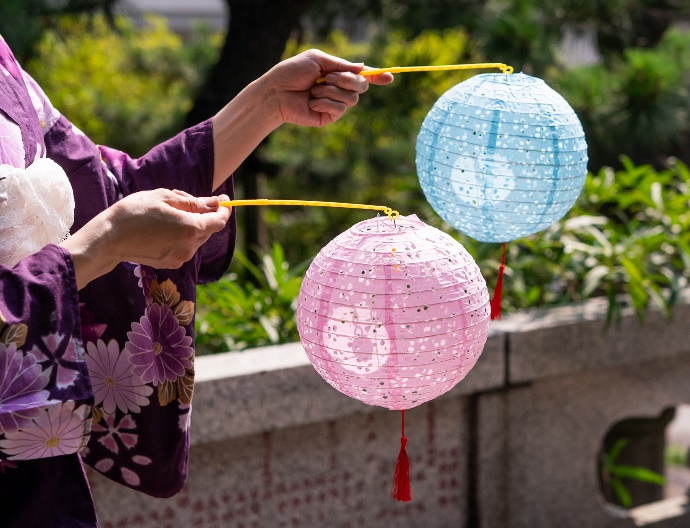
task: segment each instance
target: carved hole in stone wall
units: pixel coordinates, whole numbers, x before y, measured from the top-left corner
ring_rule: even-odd
[[[690,449],[690,405],[681,405],[663,410],[657,417],[633,417],[620,421],[612,426],[604,437],[597,461],[600,486],[605,500],[610,504],[629,509],[663,500],[688,497],[690,489],[690,467],[688,454]]]
[[[690,405],[680,405],[675,408],[675,416],[666,429],[665,462],[665,475],[666,479],[665,492],[665,498],[677,497],[681,496],[690,497]]]

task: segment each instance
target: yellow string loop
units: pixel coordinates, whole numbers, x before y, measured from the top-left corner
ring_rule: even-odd
[[[393,73],[420,72],[445,71],[453,70],[476,69],[498,68],[504,73],[511,74],[515,71],[513,67],[503,63],[477,63],[475,64],[462,64],[450,65],[428,66],[391,67],[359,71],[359,75],[366,76],[376,75],[388,72]],[[316,80],[317,84],[325,82],[325,76]]]
[[[288,200],[253,199],[249,200],[239,200],[223,201],[219,204],[224,207],[245,206],[266,206],[270,205],[293,206],[319,206],[339,208],[366,209],[383,211],[390,219],[394,220],[399,216],[399,212],[386,206],[334,202],[318,201]]]

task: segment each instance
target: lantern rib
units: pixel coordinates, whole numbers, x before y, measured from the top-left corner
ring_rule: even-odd
[[[380,387],[372,387],[357,385],[353,385],[340,381],[334,382],[327,380],[332,386],[338,389],[348,390],[352,392],[352,397],[362,400],[357,396],[363,393],[370,396],[375,399],[378,398],[385,402],[392,399],[393,402],[404,403],[411,402],[415,406],[430,400],[451,390],[468,375],[469,370],[459,375],[452,376],[453,369],[443,373],[447,375],[439,380],[429,381],[425,384],[408,387],[400,386],[396,386],[388,388]],[[375,405],[388,406],[381,403],[375,404]],[[431,390],[421,390],[426,388]],[[449,372],[451,376],[447,376]]]
[[[445,182],[449,182],[456,186],[464,186],[470,188],[474,188],[475,187],[482,190],[499,190],[504,191],[507,187],[498,187],[480,186],[470,181],[459,180],[444,178],[437,178]],[[530,198],[534,194],[552,194],[554,190],[547,190],[524,188],[515,188],[510,191],[516,193],[530,193]],[[562,193],[573,191],[578,191],[576,196],[580,194],[582,189],[580,185],[579,187],[567,188],[558,187],[555,191]],[[436,189],[442,192],[449,192],[449,190],[433,185],[426,184],[429,189]],[[554,178],[552,179],[558,182],[567,181],[559,178]],[[553,204],[564,203],[569,203],[569,200],[559,202],[553,202]],[[512,203],[510,202],[512,201],[503,199],[502,202]],[[515,179],[523,179],[519,177],[511,177]],[[526,203],[523,201],[519,201],[516,203]],[[461,194],[456,191],[452,191],[456,194]],[[460,199],[464,198],[462,195]],[[505,178],[509,178],[507,175]],[[470,197],[470,195],[465,196]],[[473,174],[477,173],[469,173]]]
[[[482,336],[464,343],[472,343],[469,349],[461,351],[458,356],[436,362],[426,363],[417,363],[406,365],[401,365],[400,368],[416,368],[431,367],[441,365],[444,370],[438,370],[433,374],[424,374],[427,375],[444,374],[467,365],[467,363],[472,363],[476,362],[471,352],[475,347],[479,347],[478,342],[483,346],[482,337],[486,340],[486,336]],[[327,363],[334,363],[348,367],[367,368],[374,368],[374,365],[366,365],[361,363],[348,363],[338,359],[328,358],[322,357],[310,352],[306,352],[315,359]],[[386,379],[380,376],[375,376],[376,372],[372,372],[371,376],[367,375],[367,380],[371,380]],[[400,376],[400,378],[411,379],[417,378],[420,376]],[[454,362],[450,369],[444,364]],[[462,347],[448,347],[440,350],[445,350],[453,348],[464,348]],[[434,354],[436,351],[424,351],[428,354]],[[350,351],[346,351],[338,350],[338,352],[353,353]],[[391,356],[391,354],[382,354],[379,356]],[[416,354],[412,351],[409,355]],[[459,361],[460,367],[456,365]]]
[[[367,392],[373,391],[381,393],[392,392],[398,392],[397,396],[401,397],[413,395],[421,397],[436,392],[436,390],[424,391],[419,389],[438,387],[439,385],[448,386],[448,382],[452,379],[453,383],[450,387],[443,389],[441,393],[445,392],[450,389],[462,380],[476,363],[476,361],[471,361],[461,365],[460,367],[451,368],[432,374],[424,375],[436,378],[440,377],[443,379],[428,380],[424,380],[424,383],[418,385],[404,386],[400,385],[387,387],[381,386],[372,388],[368,385],[357,385],[347,382],[338,380],[333,382],[341,386],[356,389],[368,389]],[[386,378],[376,377],[368,377],[362,376],[368,381],[375,381],[379,380],[386,381]],[[468,370],[461,375],[449,376],[447,375],[464,369]],[[339,373],[339,377],[347,377],[346,373]],[[356,377],[356,373],[352,373],[351,377]],[[415,379],[413,378],[404,378],[407,379]],[[332,363],[328,360],[327,363]]]
[[[441,137],[451,144],[462,145],[454,150],[439,147],[432,143],[425,141],[424,136],[431,136],[432,132],[427,131],[417,137],[417,145],[425,147],[430,151],[450,152],[467,157],[467,150],[471,147],[483,149],[489,148],[489,141],[493,140],[492,135],[506,143],[512,138],[520,138],[521,136],[502,134],[492,134],[489,132],[470,133],[467,138],[458,138],[450,136],[440,136],[436,133],[436,137]],[[575,148],[569,149],[558,147],[558,151],[569,155],[586,153],[586,144],[583,138],[537,138],[531,137],[532,143],[529,138],[526,145],[509,146],[497,145],[494,148],[498,149],[502,153],[516,152],[521,153],[526,152],[540,154],[548,154],[554,152],[553,148],[554,142],[558,143],[567,142],[575,140],[582,143]],[[476,137],[478,138],[486,136],[486,141],[472,142],[469,137]],[[463,132],[475,132],[469,129],[464,129]],[[543,143],[543,146],[539,146],[537,142]],[[520,164],[513,162],[507,162],[511,164]],[[461,147],[464,151],[458,151]]]
[[[544,204],[540,200],[544,198],[535,194],[543,194],[549,197],[549,193],[544,192],[521,190],[513,190],[512,193],[517,196],[526,195],[522,200],[511,200],[491,198],[490,193],[484,194],[482,188],[476,185],[465,184],[465,186],[476,191],[472,194],[462,194],[456,191],[459,199],[458,202],[449,202],[459,207],[472,208],[481,208],[468,203],[473,201],[493,203],[498,202],[502,204],[521,204],[532,208]],[[451,193],[450,191],[427,185],[425,190],[428,190],[437,199],[441,201],[446,201],[443,195]],[[581,191],[579,191],[566,201],[554,201],[549,203],[550,206],[554,206],[567,205],[569,209],[578,197]],[[520,213],[516,211],[511,211],[511,214],[530,215],[534,213]],[[500,214],[501,210],[496,210],[495,213]],[[555,192],[563,192],[561,189]],[[486,188],[489,189],[497,189],[495,188]]]
[[[370,270],[376,268],[383,270],[387,266],[395,266],[404,267],[405,272],[400,272],[401,278],[389,279],[393,282],[411,282],[421,279],[425,276],[420,275],[414,276],[409,275],[407,271],[407,266],[418,265],[419,261],[413,263],[397,262],[376,264],[368,264]],[[352,274],[335,272],[321,266],[319,261],[315,259],[315,266],[330,276],[343,278],[362,279],[373,281],[382,281],[387,280],[382,276],[370,276],[359,274]],[[458,266],[453,268],[445,268],[443,274],[436,274],[439,278],[443,276],[451,276],[456,272],[464,271],[462,266]],[[316,283],[331,287],[324,282],[316,279],[315,272],[311,272],[306,275]],[[419,265],[418,268],[422,269],[438,262],[438,259],[421,262],[428,266]],[[468,280],[481,277],[481,273],[478,272],[472,275],[466,274]],[[331,255],[329,258],[338,262],[351,262]],[[433,291],[440,291],[452,287],[458,287],[455,285],[448,286],[434,289]],[[360,293],[371,293],[371,290],[351,290]],[[406,291],[402,291],[398,294],[409,293]],[[371,257],[380,255],[378,254],[372,254]],[[437,263],[436,267],[441,268]],[[348,290],[342,289],[342,291],[350,291]],[[323,275],[319,272],[319,276]]]
[[[394,274],[400,278],[391,278],[390,281],[394,283],[409,283],[413,281],[422,279],[429,274],[411,274],[412,271],[423,270],[436,264],[435,267],[443,271],[443,276],[452,276],[456,273],[461,273],[463,270],[462,266],[450,267],[442,268],[438,263],[438,259],[423,261],[420,265],[416,262],[412,263],[400,262],[386,262],[371,264],[367,267],[371,270],[376,269],[381,272],[385,267],[389,266],[393,267],[398,266],[399,272]],[[382,281],[386,280],[382,274],[374,275],[351,274],[335,272],[323,267],[317,261],[316,267],[329,277],[345,279],[351,279],[357,282],[361,279],[372,281]],[[323,274],[319,273],[318,277],[315,272],[311,272],[308,277],[316,283],[331,287],[317,278]],[[334,255],[331,259],[338,262],[351,262]],[[477,273],[472,275],[466,274],[468,280],[479,278],[481,274]],[[369,290],[358,290],[352,290],[361,293],[373,293]],[[380,256],[378,253],[369,253],[372,258]],[[433,291],[437,291],[442,288],[437,288]],[[405,290],[398,293],[407,293]],[[341,291],[349,291],[344,288]],[[413,266],[418,269],[412,269]],[[441,276],[438,272],[436,275]]]
[[[497,203],[502,203],[519,204],[532,206],[539,205],[544,205],[542,204],[535,204],[531,202],[523,201],[497,200],[482,198],[482,202]],[[462,203],[464,204],[458,204],[454,202],[450,202],[438,196],[435,196],[436,199],[460,208],[481,210],[481,207],[477,207],[470,204]],[[508,214],[511,216],[533,216],[537,213],[523,213],[515,211],[507,211],[503,214]],[[571,204],[575,202],[575,198],[571,201],[559,202],[551,202],[549,205]],[[511,219],[510,223],[520,224],[525,223],[529,224],[534,222],[523,222],[515,221]],[[498,216],[503,212],[499,210],[494,212]],[[557,211],[553,211],[554,215]],[[472,196],[467,198],[473,198]]]
[[[494,175],[498,177],[513,178],[523,180],[540,182],[544,180],[544,177],[526,176],[516,176],[513,174],[503,174],[499,173]],[[466,169],[464,170],[459,167],[453,166],[434,160],[434,164],[442,165],[449,167],[455,170],[461,171],[461,174],[477,174],[481,177],[483,177],[482,172],[471,171]],[[430,178],[433,177],[433,179],[445,181],[456,181],[449,177],[444,175],[438,171],[427,173],[421,173],[424,174],[429,174]],[[586,177],[586,171],[580,175],[564,177],[559,177],[556,179],[560,182],[568,182],[572,180],[580,180],[584,181]],[[539,165],[545,169],[540,169],[538,170],[546,172],[547,165]]]
[[[415,336],[405,337],[404,339],[410,340],[434,337],[442,336],[460,332],[482,325],[489,316],[483,318],[477,316],[477,321],[473,324],[454,329],[443,333],[433,334],[425,334],[422,336]],[[334,318],[322,315],[321,317],[327,318],[336,323],[343,320],[349,323],[354,323],[363,326],[370,325],[378,328],[379,323],[370,321],[360,321],[338,318]],[[449,317],[429,320],[429,322],[446,320],[452,317],[458,317],[461,315],[468,315],[475,311],[480,316],[483,308],[489,306],[489,302],[487,301],[480,306],[472,311],[454,315]],[[323,327],[315,327],[305,322],[305,326],[320,333],[326,333]],[[363,337],[339,333],[328,330],[327,333],[340,337]],[[395,341],[395,339],[380,338],[372,336],[370,339],[379,339],[383,341]],[[411,322],[409,323],[398,323],[402,326],[415,325],[420,323]],[[300,306],[306,313],[314,314],[310,312],[300,305]]]
[[[537,140],[548,139],[569,140],[580,139],[584,140],[585,136],[581,128],[579,128],[580,134],[573,136],[559,136],[555,138],[545,138],[537,137],[533,134],[527,135],[511,132],[502,131],[494,134],[500,136],[523,138]],[[491,132],[474,128],[467,126],[463,126],[451,123],[447,121],[440,121],[432,117],[427,119],[443,127],[447,127],[461,131],[465,131],[481,133],[485,135],[491,134]],[[549,123],[543,124],[540,123],[536,128],[535,132],[541,132],[540,128],[547,129],[544,131],[559,132],[553,127],[571,127],[575,130],[575,123],[569,125]],[[472,120],[481,121],[490,125],[494,120],[488,120],[475,117],[472,117]],[[433,133],[433,129],[430,128],[423,123],[420,129]],[[519,125],[530,127],[535,127],[535,125],[527,125],[524,123],[516,122],[506,124]],[[452,138],[452,136],[442,135],[438,134],[439,136]],[[507,122],[500,122],[504,124]]]
[[[444,120],[438,120],[443,115],[432,109],[422,123],[422,127],[425,121],[429,120],[442,126],[465,129],[466,127],[452,123],[451,119],[458,118],[466,123],[471,122],[493,123],[494,118],[488,119],[481,117],[476,114],[472,115],[464,113],[448,113]],[[540,121],[535,121],[529,122],[523,117],[518,120],[502,119],[499,124],[507,126],[516,125],[523,127],[534,128],[550,126],[557,126],[579,131],[583,130],[580,122],[576,117],[557,123],[552,120],[548,122]],[[510,112],[511,115],[518,116],[524,116],[524,113]],[[566,113],[562,114],[552,114],[550,115],[568,117]],[[474,107],[479,110],[485,110],[484,108]]]
[[[394,230],[384,234],[377,234],[377,248],[383,248],[384,244],[395,244],[396,246],[402,243],[411,243],[412,241],[399,238],[400,231]],[[442,257],[457,255],[470,255],[465,251],[460,252],[456,250],[453,252],[448,248],[458,242],[446,233],[440,232],[445,238],[445,242],[450,242],[444,250],[450,252]],[[343,242],[334,239],[319,253],[324,253],[332,245],[349,250],[354,249],[350,246],[345,246]],[[430,250],[438,250],[438,247],[429,247],[429,240],[419,237],[415,240],[425,246]],[[389,250],[367,252],[371,253],[376,253],[381,254],[390,252]],[[353,239],[349,238],[348,241]]]
[[[427,325],[432,327],[436,323],[446,321],[451,318],[470,315],[470,319],[476,315],[476,322],[468,325],[456,328],[440,333],[432,333],[424,332],[421,334],[408,335],[404,338],[411,340],[443,336],[464,331],[482,325],[488,316],[482,318],[482,313],[489,304],[488,300],[483,302],[479,307],[471,311],[442,318],[431,319],[422,323],[412,321],[408,323],[406,322],[398,323],[401,331],[411,330],[414,325],[416,330],[418,330],[417,326]],[[327,319],[326,325],[331,321],[337,327],[339,322],[341,324],[349,323],[353,325],[374,327],[373,330],[377,330],[384,327],[384,323],[376,321],[366,321],[350,319],[338,318],[323,315],[319,317]],[[309,328],[317,332],[328,333],[335,336],[347,338],[363,337],[355,335],[341,333],[326,329],[322,326],[313,326],[308,323],[303,323]],[[369,339],[379,339],[383,341],[394,341],[394,339],[383,337],[380,338],[372,335]],[[300,306],[306,313],[314,314]],[[366,331],[366,336],[369,336],[370,332]]]
[[[444,149],[428,144],[421,140],[418,140],[418,144],[423,145],[430,153],[439,152],[446,154],[450,153],[458,157],[480,161],[484,155],[475,155],[478,153],[469,151],[461,152],[456,150]],[[525,154],[539,156],[553,156],[556,152],[555,150],[535,149],[528,146],[517,148],[510,148],[494,147],[504,153],[516,153],[526,158]],[[586,154],[586,149],[567,151],[558,149],[558,155],[564,154],[565,156],[580,157],[584,154],[584,159],[580,159],[572,163],[564,164],[558,164],[557,167],[572,167],[584,164],[589,160]],[[530,167],[536,165],[540,165],[552,167],[554,163],[545,163],[540,160],[526,163],[515,161],[501,161],[500,164],[507,167],[514,166],[525,166]],[[457,141],[485,151],[491,148],[486,144],[472,144],[462,141]],[[433,160],[425,154],[419,153],[420,156],[432,162],[437,162],[438,157],[434,154]],[[438,163],[448,166],[455,167],[442,161]],[[496,175],[501,175],[501,173],[496,173]]]
[[[453,303],[474,297],[487,285],[482,277],[482,280],[477,282],[479,291],[467,294],[460,297],[452,296],[452,292],[445,292],[439,289],[431,291],[435,297],[440,294],[440,298],[446,295],[448,298],[441,302],[431,303],[427,301],[417,305],[409,305],[396,308],[397,309],[413,309],[427,307],[437,307],[449,303]],[[417,290],[408,294],[407,292],[395,294],[379,293],[373,294],[382,298],[386,297],[391,298],[397,295],[403,300],[413,298],[421,293],[430,293],[426,292]],[[329,301],[337,307],[348,307],[372,310],[373,309],[384,309],[379,306],[379,308],[370,306],[371,297],[357,303],[367,303],[367,306],[360,306],[340,303],[336,300]],[[323,299],[305,291],[300,298],[304,296],[308,296],[316,302],[323,302]],[[365,292],[353,290],[335,290],[344,292],[351,291],[357,294],[371,295],[370,292]],[[464,312],[457,315],[462,315]]]
[[[424,146],[427,150],[445,153],[449,152],[460,157],[475,159],[479,157],[470,152],[460,152],[436,147],[419,140],[418,143]],[[562,152],[567,156],[584,155],[584,158],[573,163],[563,164],[559,164],[558,167],[571,167],[585,164],[588,160],[585,148],[580,150],[566,151],[559,150],[559,156]],[[515,152],[520,154],[527,153],[533,153],[536,155],[550,155],[556,151],[551,151],[539,149],[532,149],[528,147],[521,148],[501,148],[501,152]],[[514,161],[506,162],[500,164],[507,166],[532,166],[536,165],[553,166],[553,163],[540,163],[538,162],[524,163]],[[429,161],[436,162],[436,156],[432,159],[423,154],[419,153],[419,156],[423,157]],[[478,147],[483,150],[487,149],[489,145],[478,145],[472,144],[473,147]],[[449,166],[443,162],[439,163]]]
[[[550,155],[555,153],[555,151],[551,151],[539,149],[532,149],[527,146],[522,148],[500,148],[501,152],[508,152],[510,151],[520,153],[533,153],[536,155]],[[428,149],[445,153],[449,152],[459,157],[470,158],[469,153],[465,152],[460,152],[447,149],[442,149],[426,143],[424,141],[418,140],[419,143]],[[531,166],[536,165],[553,166],[553,163],[523,163],[512,161],[510,162],[502,162],[501,164],[507,166]],[[586,154],[586,149],[582,149],[569,151],[559,150],[557,154],[573,155],[580,154],[578,155]],[[558,167],[568,167],[575,166],[586,163],[586,160],[573,163],[565,164],[559,164]],[[474,144],[462,141],[462,143],[485,149],[489,147],[485,144]],[[421,154],[419,155],[430,161],[437,162],[436,158],[432,159]],[[438,162],[447,166],[454,167],[443,162]],[[500,176],[500,173],[495,174]],[[476,156],[472,156],[474,159]]]
[[[386,353],[379,354],[369,353],[365,353],[371,356],[389,356],[396,355],[400,357],[407,356],[411,356],[415,354],[437,354],[440,358],[442,355],[437,352],[450,351],[457,349],[464,349],[466,344],[470,343],[469,347],[470,351],[474,343],[479,342],[487,337],[481,335],[464,341],[458,342],[449,346],[438,348],[434,348],[430,350],[422,350],[410,352]],[[339,360],[325,358],[305,349],[308,354],[318,359],[344,364],[351,366],[362,366],[361,363],[345,363]],[[426,363],[420,363],[410,364],[406,366],[427,366],[441,364],[455,358],[451,358],[436,362]],[[340,349],[329,347],[330,350],[347,354],[356,354],[350,349]],[[304,338],[304,342],[318,347],[320,344],[308,339]],[[414,339],[405,339],[405,341],[411,341]],[[393,342],[396,340],[388,340],[387,341]],[[466,352],[460,352],[465,354]]]
[[[457,357],[437,362],[431,363],[409,365],[409,367],[419,368],[439,365],[443,365],[445,370],[436,371],[430,374],[424,374],[421,376],[398,376],[402,379],[408,379],[412,380],[427,376],[435,376],[444,374],[464,368],[470,363],[476,363],[476,358],[473,362],[474,357],[469,356],[467,352],[462,352],[461,357]],[[344,366],[362,368],[373,368],[373,366],[368,367],[365,365],[348,363],[338,360],[326,358],[311,354],[316,359],[328,363],[335,363]],[[385,380],[388,378],[373,376],[366,376],[367,381],[378,380]],[[460,366],[453,365],[449,368],[443,363],[452,363],[450,362],[460,363]],[[350,384],[348,386],[358,387],[362,386]],[[398,388],[410,388],[408,387],[395,387]],[[347,374],[338,374],[342,376]],[[405,365],[400,368],[405,368]]]
[[[468,282],[476,282],[476,286],[472,288],[469,286],[463,289],[461,294],[457,286],[451,285],[445,287],[427,290],[414,289],[410,288],[396,293],[378,293],[371,290],[365,291],[352,289],[348,290],[330,286],[314,281],[310,276],[308,279],[318,285],[322,285],[326,288],[346,294],[352,293],[358,295],[366,295],[367,299],[358,300],[358,304],[366,302],[369,306],[372,301],[372,295],[382,298],[389,299],[397,296],[402,300],[407,299],[411,301],[417,296],[423,293],[427,295],[432,295],[439,298],[448,297],[442,302],[431,303],[425,301],[418,305],[410,305],[405,308],[421,308],[425,306],[436,306],[450,302],[455,302],[470,298],[477,295],[486,285],[485,281],[482,276],[477,276],[477,279],[468,279]],[[308,296],[315,301],[323,301],[323,298],[306,291],[302,294]],[[446,279],[452,279],[449,275]],[[383,282],[383,279],[376,280]],[[338,305],[337,299],[334,301]]]
[[[443,318],[437,318],[421,324],[413,321],[398,323],[400,331],[408,331],[404,339],[411,340],[433,338],[466,331],[482,325],[489,316],[484,316],[485,309],[489,304],[488,300],[483,302],[479,307],[471,311]],[[387,332],[383,322],[373,321],[368,321],[320,316],[327,320],[323,323],[327,325],[332,322],[332,326],[352,324],[352,326],[371,327],[371,331],[367,330],[364,335],[358,335],[330,330],[322,325],[314,326],[310,323],[303,323],[314,331],[345,338],[366,337],[372,339],[379,339],[383,341],[396,341],[388,337],[378,337],[374,335],[376,330],[382,329],[382,333]],[[476,317],[476,321],[471,324],[454,328],[438,333],[432,333],[423,329],[427,327],[438,326],[438,324],[452,318],[467,316],[471,319]],[[306,313],[315,314],[301,307]]]
[[[488,119],[481,114],[484,112],[489,113],[499,109],[502,114],[501,124],[513,125],[518,124],[530,127],[543,126],[548,116],[548,124],[554,124],[554,120],[558,120],[560,125],[582,129],[581,123],[577,117],[571,113],[563,106],[560,111],[550,112],[546,115],[535,115],[535,112],[526,112],[524,108],[516,109],[511,109],[504,106],[495,108],[487,106],[481,106],[468,101],[466,97],[461,97],[462,101],[450,99],[440,99],[427,115],[430,119],[454,127],[451,120],[459,118],[480,121],[491,122],[494,118]],[[530,113],[535,119],[526,119],[525,115],[531,117]],[[438,121],[444,116],[447,121]]]
[[[462,108],[475,111],[474,116],[468,112],[453,112],[453,116],[466,117],[483,120],[482,117],[477,117],[477,111],[490,112],[499,111],[503,113],[515,115],[541,115],[571,117],[572,114],[560,103],[543,103],[520,101],[503,101],[499,104],[488,104],[484,105],[476,99],[482,99],[495,102],[494,100],[475,95],[460,93],[456,95],[469,95],[469,97],[459,97],[443,99],[439,100],[437,108],[445,111],[455,105],[462,105]],[[576,124],[575,120],[571,118],[569,123]],[[539,121],[531,124],[541,124]]]
[[[438,262],[441,259],[445,260],[457,255],[441,255],[435,254],[436,258],[428,260],[411,262],[402,261],[389,261],[378,263],[369,263],[367,264],[356,262],[342,258],[333,251],[329,257],[339,262],[343,262],[351,264],[355,266],[365,266],[369,268],[377,267],[381,268],[385,266],[401,266],[416,265],[420,267]],[[383,258],[383,252],[377,252],[371,251],[366,252],[367,256]],[[446,267],[447,273],[451,273],[462,269],[462,266]],[[362,278],[366,275],[352,275],[345,273],[340,274],[338,271],[337,275],[343,277],[355,277]],[[394,281],[401,280],[413,280],[413,278],[401,275],[400,279],[389,279]],[[340,252],[345,253],[350,249],[346,246],[339,246]],[[335,274],[337,273],[321,266],[317,266],[327,272]],[[463,261],[459,257],[458,261]],[[378,278],[382,281],[382,276]]]
[[[395,293],[376,292],[351,289],[351,290],[340,289],[335,287],[327,287],[334,289],[336,293],[341,292],[345,294],[366,295],[367,299],[357,300],[357,303],[367,303],[366,309],[372,309],[371,302],[375,302],[374,295],[376,299],[382,298],[384,300],[393,298],[397,296],[403,301],[408,300],[412,301],[421,294],[430,295],[440,298],[446,297],[445,301],[433,303],[425,301],[420,304],[406,305],[405,309],[422,308],[429,305],[433,307],[450,302],[457,302],[474,297],[483,290],[486,284],[482,276],[480,280],[476,280],[476,286],[472,288],[468,287],[463,290],[462,294],[459,294],[457,288],[451,286],[429,290],[408,289]],[[314,301],[322,302],[323,298],[317,296],[311,293],[303,292],[303,297],[307,296]],[[343,298],[348,298],[352,295],[344,295]],[[336,305],[341,306],[338,302],[334,301]],[[365,306],[359,306],[359,308],[365,308]],[[345,305],[342,306],[353,306],[349,304]],[[377,279],[382,282],[384,279]],[[309,276],[309,280],[314,281]],[[374,304],[374,309],[378,308]],[[378,309],[381,309],[379,304]]]
[[[435,104],[436,109],[451,112],[455,115],[469,115],[461,110],[465,108],[478,109],[487,111],[500,110],[516,114],[530,114],[534,115],[541,114],[561,115],[568,116],[570,105],[561,96],[548,98],[548,95],[540,94],[541,97],[547,97],[548,99],[539,100],[523,98],[515,98],[509,99],[497,94],[491,84],[481,83],[485,85],[466,86],[460,89],[456,86],[451,88],[440,97]],[[481,76],[477,76],[469,82],[482,78]]]
[[[426,379],[424,384],[408,386],[392,386],[388,387],[382,386],[372,388],[368,385],[356,385],[349,382],[331,380],[332,382],[341,386],[356,389],[360,392],[362,388],[368,390],[365,392],[374,392],[383,393],[397,391],[397,397],[414,397],[416,402],[418,397],[424,397],[427,395],[435,393],[439,389],[424,391],[418,389],[433,388],[442,385],[441,390],[441,394],[451,389],[461,381],[476,363],[476,361],[466,363],[459,367],[448,369],[428,376],[439,377],[445,375],[442,379],[432,381]],[[463,369],[468,369],[461,376],[452,376],[452,386],[447,387],[451,378],[448,374]],[[366,377],[367,381],[386,380],[386,378],[374,378]],[[338,376],[346,377],[345,372]],[[355,377],[354,372],[352,377]]]

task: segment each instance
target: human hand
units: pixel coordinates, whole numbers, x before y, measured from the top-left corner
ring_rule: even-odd
[[[230,216],[230,209],[218,206],[221,200],[228,200],[227,196],[198,198],[181,191],[158,190],[144,191],[129,195],[98,215],[60,245],[71,251],[74,262],[78,288],[82,287],[95,278],[111,270],[120,262],[134,262],[160,268],[178,268],[191,259],[202,244],[214,233],[222,229]]]
[[[321,127],[335,121],[358,102],[359,95],[365,92],[371,83],[385,85],[393,81],[393,74],[385,73],[365,77],[357,74],[367,67],[337,58],[317,50],[309,50],[279,63],[261,77],[249,85],[213,117],[214,167],[214,189],[218,188],[239,166],[264,138],[282,124],[287,122],[305,126]],[[317,84],[316,80],[325,76],[326,83]]]
[[[184,192],[175,190],[159,189],[131,194],[112,207],[113,236],[115,243],[114,251],[119,252],[119,260],[145,264],[158,268],[178,268],[191,259],[201,245],[214,233],[222,229],[229,217],[231,210],[219,206],[220,198],[215,196],[198,198]],[[223,196],[222,200],[228,200],[228,196]]]
[[[300,125],[321,127],[337,120],[351,107],[359,101],[359,95],[367,91],[369,84],[386,85],[393,81],[393,74],[387,73],[365,77],[357,74],[362,70],[370,68],[335,57],[318,50],[312,49],[299,54],[278,64],[266,73],[262,78],[268,85],[277,99],[282,121]],[[325,77],[325,83],[315,84],[316,79]]]

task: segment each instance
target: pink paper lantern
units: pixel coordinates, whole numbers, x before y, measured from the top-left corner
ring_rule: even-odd
[[[450,236],[412,216],[398,218],[395,222],[387,218],[375,218],[358,223],[323,248],[308,269],[300,290],[297,321],[301,342],[317,372],[331,385],[342,393],[368,404],[402,411],[415,407],[448,391],[463,379],[475,364],[486,342],[490,319],[489,295],[485,281],[476,263],[462,245]]]

